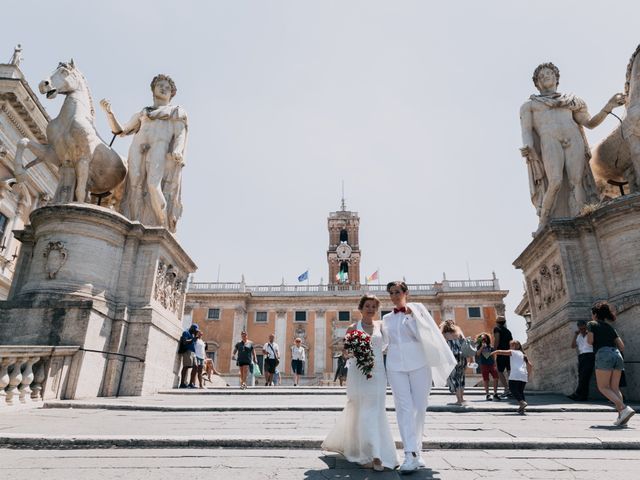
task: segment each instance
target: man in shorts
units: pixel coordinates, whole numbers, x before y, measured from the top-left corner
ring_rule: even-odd
[[[280,356],[278,344],[274,342],[275,338],[274,334],[270,334],[268,342],[264,344],[263,349],[265,377],[265,386],[275,385],[273,380],[276,368],[279,363]]]
[[[506,318],[500,315],[496,319],[496,326],[493,331],[494,337],[494,350],[509,350],[510,348],[509,344],[513,339],[512,334],[506,326]],[[500,380],[500,382],[504,389],[503,396],[507,398],[511,396],[508,385],[508,379],[510,371],[510,357],[505,355],[499,355],[496,359],[498,375]]]
[[[197,373],[195,346],[196,334],[199,330],[198,324],[192,324],[189,329],[184,331],[180,339],[179,352],[182,358],[181,382],[178,388],[196,388],[195,381]],[[186,378],[189,368],[191,372],[189,384],[186,383]]]

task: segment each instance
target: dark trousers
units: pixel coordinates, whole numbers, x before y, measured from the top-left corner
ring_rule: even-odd
[[[580,399],[585,400],[588,398],[590,381],[594,370],[595,362],[595,353],[583,353],[578,356],[578,385],[574,394]]]
[[[518,401],[525,401],[524,388],[525,390],[526,382],[515,380],[509,380],[509,389],[514,398]]]

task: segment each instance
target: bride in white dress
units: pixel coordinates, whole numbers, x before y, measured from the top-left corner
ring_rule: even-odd
[[[366,295],[361,298],[358,308],[362,315],[362,320],[350,326],[347,331],[358,330],[364,331],[370,335],[375,362],[371,378],[367,379],[357,367],[355,359],[350,357],[347,363],[348,368],[347,385],[347,403],[336,424],[322,444],[322,450],[340,453],[349,461],[381,471],[385,468],[394,469],[398,464],[398,457],[388,421],[385,406],[387,381],[383,361],[383,339],[381,331],[381,322],[372,320],[381,303],[375,296]]]

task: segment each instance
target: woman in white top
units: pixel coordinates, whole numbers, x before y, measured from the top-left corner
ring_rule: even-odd
[[[299,383],[300,377],[304,372],[304,363],[306,360],[306,356],[304,347],[302,345],[302,339],[298,337],[294,340],[295,344],[291,347],[292,351],[292,356],[291,365],[294,378],[294,386],[297,386]]]
[[[199,388],[204,389],[203,372],[206,354],[205,352],[206,348],[206,344],[202,339],[202,331],[198,331],[196,334],[195,349],[197,376],[199,384]]]
[[[347,331],[362,330],[371,336],[371,344],[374,355],[374,365],[371,378],[367,378],[356,365],[355,358],[347,359],[348,375],[346,391],[347,395],[347,403],[336,424],[322,444],[322,449],[340,453],[348,460],[378,471],[395,468],[398,464],[397,455],[386,413],[386,386],[387,382],[383,358],[383,339],[380,321],[372,321],[379,307],[379,300],[374,296],[366,295],[361,298],[358,307],[362,315],[362,320],[350,326]]]
[[[524,389],[528,380],[528,376],[531,374],[533,366],[525,355],[520,342],[516,340],[512,340],[509,344],[510,350],[495,350],[491,355],[503,355],[511,357],[510,363],[511,369],[509,375],[509,389],[513,396],[519,403],[518,413],[523,414],[528,404],[525,400]]]

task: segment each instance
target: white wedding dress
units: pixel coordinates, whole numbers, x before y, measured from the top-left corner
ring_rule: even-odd
[[[322,444],[322,450],[340,453],[349,461],[360,464],[366,464],[372,462],[374,458],[379,458],[385,467],[393,469],[398,465],[398,457],[386,413],[385,403],[387,382],[382,353],[383,347],[383,340],[380,328],[381,322],[374,322],[374,328],[372,336],[372,345],[375,361],[372,378],[367,379],[357,367],[355,359],[350,357],[347,362],[348,369],[347,384],[347,403],[336,424]],[[356,329],[363,330],[361,322],[357,323]]]

